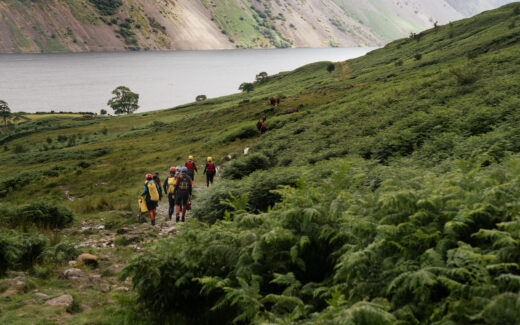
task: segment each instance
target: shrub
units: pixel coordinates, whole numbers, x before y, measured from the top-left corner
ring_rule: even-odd
[[[23,145],[19,144],[17,144],[14,149],[14,153],[18,153],[17,154],[26,152],[27,150]]]
[[[207,100],[207,96],[205,95],[199,95],[196,97],[196,101],[198,101],[196,102],[203,101]]]
[[[18,214],[11,219],[11,224],[26,225],[34,224],[40,227],[58,228],[62,228],[71,223],[73,219],[73,214],[71,210],[64,206],[55,203],[44,201],[36,201],[22,206],[18,208],[16,213]]]
[[[80,253],[80,252],[73,244],[66,241],[62,241],[55,245],[50,247],[45,248],[40,257],[41,261],[48,264],[59,264],[67,262],[76,258]]]
[[[417,60],[421,60],[422,58],[422,54],[417,54],[413,57]]]
[[[45,236],[34,233],[24,233],[12,230],[7,232],[4,231],[0,237],[0,275],[3,275],[9,269],[26,269],[31,267],[38,257],[43,251],[49,240]]]
[[[222,176],[223,178],[234,179],[239,179],[252,173],[257,170],[268,169],[271,165],[271,163],[267,156],[261,153],[253,153],[242,157],[233,161],[227,166],[223,169]]]
[[[118,9],[122,6],[123,2],[122,0],[89,0],[90,3],[93,4],[100,14],[105,15],[112,15],[116,13],[117,13]]]
[[[461,85],[469,85],[474,83],[480,78],[480,74],[478,70],[474,68],[468,66],[464,66],[462,67],[455,67],[451,69],[450,70],[450,71],[456,78],[458,84]]]
[[[333,63],[329,63],[327,66],[327,71],[330,73],[334,71],[335,69],[335,65]]]

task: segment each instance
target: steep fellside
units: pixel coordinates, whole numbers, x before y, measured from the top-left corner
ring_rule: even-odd
[[[0,53],[36,52],[148,50],[190,50],[279,47],[343,47],[381,45],[386,42],[432,26],[435,21],[441,24],[462,18],[462,14],[444,0],[437,1],[415,0],[404,1],[384,0],[355,1],[351,0],[290,0],[286,1],[216,0],[57,0],[50,1],[35,0],[8,0],[0,2]],[[468,7],[467,14],[493,7],[492,0],[487,3]],[[456,1],[451,0],[459,10],[467,7]]]

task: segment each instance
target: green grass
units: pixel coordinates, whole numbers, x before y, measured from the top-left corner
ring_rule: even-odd
[[[355,324],[455,322],[491,324],[513,322],[518,317],[513,306],[518,298],[518,196],[520,192],[519,66],[520,24],[510,27],[520,4],[511,5],[422,33],[418,39],[401,39],[357,59],[335,63],[335,71],[328,73],[329,62],[319,62],[273,76],[252,91],[188,104],[173,109],[89,120],[73,117],[52,117],[20,123],[10,136],[0,137],[9,150],[2,152],[0,178],[6,185],[13,175],[23,177],[20,185],[7,186],[2,199],[12,205],[24,203],[28,199],[59,199],[76,213],[76,220],[104,220],[117,226],[127,224],[124,213],[137,210],[136,198],[142,189],[145,173],[158,170],[164,178],[169,166],[182,164],[191,153],[200,167],[209,155],[225,170],[212,188],[195,193],[194,212],[198,219],[186,224],[180,234],[151,247],[131,260],[126,271],[137,288],[120,305],[122,309],[158,322],[193,323],[230,323],[234,318],[245,323],[336,323],[342,320],[363,319]],[[70,316],[74,320],[116,311],[97,304],[94,309]],[[262,136],[249,132],[261,115],[267,115],[268,132]],[[117,247],[114,252],[124,261],[134,255],[127,247]],[[271,111],[268,97],[285,97],[280,106]],[[57,143],[58,136],[76,137],[75,144]],[[280,115],[286,109],[299,108],[298,114]],[[48,137],[56,148],[43,150]],[[15,154],[16,145],[25,147],[27,152]],[[196,177],[196,187],[204,185],[200,173]],[[93,154],[104,148],[111,148],[101,156]],[[248,157],[241,154],[246,146],[251,148]],[[93,299],[89,290],[85,294],[84,302]],[[76,199],[68,202],[65,190]]]
[[[26,38],[23,34],[11,21],[7,20],[7,23],[9,27],[10,32],[16,37],[17,41],[19,47],[23,49],[27,49],[31,47],[31,43],[29,39]]]

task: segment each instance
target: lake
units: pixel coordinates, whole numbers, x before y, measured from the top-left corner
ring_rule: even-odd
[[[223,50],[219,51],[138,52],[100,53],[32,54],[0,54],[0,99],[7,102],[13,112],[20,111],[30,112],[43,111],[85,111],[98,112],[103,108],[111,112],[105,104],[112,97],[111,91],[118,86],[123,85],[140,94],[140,108],[138,112],[168,108],[194,101],[196,96],[203,94],[210,98],[239,92],[238,88],[241,82],[253,82],[257,73],[265,71],[270,75],[283,71],[288,71],[309,63],[320,61],[340,61],[361,56],[375,48],[302,48],[296,49]]]

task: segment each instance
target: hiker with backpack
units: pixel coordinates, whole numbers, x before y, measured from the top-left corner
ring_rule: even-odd
[[[163,184],[164,193],[167,195],[169,204],[168,216],[170,221],[172,220],[172,217],[174,213],[175,205],[175,182],[177,170],[176,167],[170,167],[170,172],[169,176],[166,177]]]
[[[206,174],[206,180],[207,186],[208,188],[210,183],[213,184],[213,180],[216,173],[216,167],[212,159],[212,157],[207,157],[207,162],[204,169],[203,174]]]
[[[188,172],[187,172],[190,177],[193,182],[194,180],[194,175],[195,171],[199,172],[198,171],[194,161],[193,162],[193,157],[191,154],[188,158],[188,160],[185,164],[186,169],[187,167]]]
[[[153,179],[157,186],[159,190],[159,201],[162,200],[163,194],[162,192],[161,181],[159,177],[159,173],[160,172],[156,171],[153,176]]]
[[[158,204],[159,198],[159,193],[160,187],[154,182],[152,174],[147,174],[143,192],[140,196],[145,198],[146,205],[149,213],[152,226],[155,225],[156,208]]]
[[[175,204],[176,222],[179,222],[180,212],[182,210],[182,217],[181,221],[184,222],[187,209],[192,196],[192,188],[193,182],[188,173],[188,168],[185,166],[181,168],[181,174],[175,178]]]

